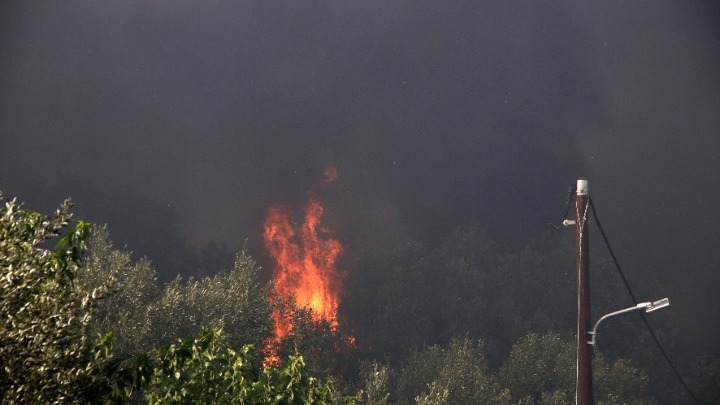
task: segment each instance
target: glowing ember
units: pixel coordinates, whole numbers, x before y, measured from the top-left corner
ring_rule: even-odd
[[[326,183],[330,183],[334,182],[338,180],[338,174],[336,168],[332,166],[331,166],[326,169],[325,174],[325,181]]]
[[[309,202],[304,208],[304,222],[299,226],[293,226],[290,209],[284,206],[270,207],[264,227],[264,237],[266,248],[277,263],[273,273],[276,295],[282,299],[295,298],[298,307],[311,309],[313,318],[318,321],[323,320],[329,322],[333,329],[337,327],[337,312],[342,286],[342,275],[336,268],[336,262],[343,249],[339,241],[329,236],[330,232],[319,225],[324,209],[319,199],[312,196]],[[274,316],[276,326],[274,342],[278,342],[290,332],[291,326],[288,317],[275,311]],[[338,178],[335,168],[328,168],[325,173],[325,183],[333,182]],[[274,362],[273,353],[269,353],[267,361]]]

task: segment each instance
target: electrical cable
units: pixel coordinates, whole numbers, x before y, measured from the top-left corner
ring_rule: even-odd
[[[556,231],[561,231],[564,227],[564,222],[568,217],[569,212],[572,199],[576,191],[575,185],[571,184],[569,188],[564,210],[564,214],[559,226],[552,223],[549,225]]]
[[[589,198],[589,205],[593,213],[593,217],[615,266],[618,271],[627,290],[634,303],[637,304],[638,302],[619,263],[601,224],[597,214],[592,198]],[[697,404],[702,404],[701,403],[693,392],[688,386],[671,360],[651,327],[644,314],[640,313],[642,319],[656,345],[677,378],[688,394]]]

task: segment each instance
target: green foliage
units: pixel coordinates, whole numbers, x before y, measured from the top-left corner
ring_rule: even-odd
[[[499,372],[501,384],[510,390],[513,400],[528,403],[541,398],[543,394],[569,401],[574,397],[574,391],[576,376],[575,347],[573,343],[562,339],[556,334],[545,334],[547,335],[530,334],[522,338],[514,345],[513,349]]]
[[[247,344],[260,345],[269,336],[271,328],[271,313],[268,298],[268,287],[262,287],[258,281],[259,266],[244,250],[236,256],[235,263],[232,270],[219,273],[211,277],[196,279],[192,278],[186,282],[177,278],[165,286],[162,296],[149,307],[149,313],[154,334],[150,340],[156,344],[168,343],[179,338],[198,334],[202,325],[216,329],[222,329],[227,339],[234,348]]]
[[[576,350],[574,341],[561,339],[558,334],[551,333],[543,335],[530,334],[519,340],[514,346],[507,360],[499,372],[500,384],[509,389],[514,403],[529,404],[561,404],[570,403],[574,400],[576,379]],[[627,360],[621,359],[611,364],[607,364],[603,357],[596,354],[593,363],[593,379],[596,404],[615,404],[619,403],[638,404],[652,404],[655,400],[647,393],[648,377],[631,366]]]
[[[488,369],[486,360],[480,343],[475,343],[467,338],[463,339],[455,338],[446,346],[431,346],[413,354],[399,372],[397,386],[397,397],[398,403],[411,403],[414,398],[418,403],[437,404],[445,403],[450,404],[506,404],[510,400],[507,390],[501,388],[496,378]]]
[[[319,385],[315,370],[324,370],[326,376],[334,365],[331,361],[337,339],[328,323],[313,322],[310,312],[299,310],[292,312],[294,326],[292,335],[284,340],[279,354],[289,359],[281,370],[258,371],[259,361],[247,344],[260,345],[269,336],[271,320],[267,289],[260,286],[257,280],[259,267],[245,251],[237,255],[233,269],[213,276],[183,281],[177,278],[160,291],[152,264],[145,258],[133,262],[130,252],[114,249],[106,228],[100,227],[92,234],[91,252],[86,265],[80,272],[80,282],[88,288],[110,281],[113,287],[112,294],[99,304],[91,333],[112,332],[105,340],[105,350],[118,354],[103,369],[110,387],[108,397],[119,403],[143,395],[152,403],[187,403],[194,402],[231,403],[260,403],[262,394],[276,397],[276,403],[295,403],[287,396],[329,398],[326,403],[336,403],[338,394],[330,384]],[[310,370],[296,353],[298,348],[309,355],[316,367]],[[223,329],[223,336],[200,329],[203,324],[215,330]],[[240,353],[235,353],[230,347],[243,347]],[[198,338],[183,338],[199,334]],[[243,385],[254,381],[252,387]]]
[[[0,208],[0,328],[0,396],[3,402],[22,403],[73,403],[85,401],[92,393],[87,390],[102,383],[99,369],[104,360],[104,352],[95,346],[85,335],[90,320],[91,309],[106,292],[102,285],[87,293],[75,283],[77,270],[81,263],[90,225],[82,221],[68,229],[52,251],[43,247],[47,240],[59,237],[63,228],[68,227],[72,216],[70,209],[72,204],[68,198],[51,218],[26,209],[14,200],[5,202]]]
[[[292,300],[272,303],[293,323],[290,333],[277,345],[279,355],[287,359],[280,368],[260,368],[254,349],[267,341],[272,322],[268,287],[258,283],[258,266],[246,252],[239,253],[231,270],[184,282],[178,278],[160,290],[154,268],[148,259],[132,260],[130,252],[114,249],[105,228],[96,228],[90,241],[91,255],[83,259],[91,225],[81,221],[65,230],[72,217],[69,199],[51,218],[26,210],[13,199],[0,208],[0,400],[13,403],[121,403],[145,399],[152,404],[183,403],[333,404],[354,402],[356,398],[343,398],[330,380],[321,380],[340,371],[348,376],[355,349],[347,335],[328,322],[313,320],[311,311],[296,307]],[[401,252],[386,273],[382,267],[351,280],[341,323],[353,324],[366,354],[386,359],[397,368],[374,364],[363,372],[364,387],[356,399],[368,405],[409,404],[561,404],[573,402],[575,379],[575,344],[547,330],[567,330],[568,319],[573,318],[574,277],[557,267],[572,254],[535,242],[516,252],[500,251],[477,226],[460,229],[441,247],[427,250],[416,246]],[[597,353],[594,362],[595,401],[599,404],[652,404],[647,376],[623,359],[608,361]],[[718,363],[717,358],[705,362],[693,381],[716,392]],[[489,347],[457,336],[487,337]],[[226,252],[218,248],[207,260],[219,262]],[[496,374],[491,371],[500,361],[509,350],[510,354]],[[57,239],[54,249],[46,247],[50,239]]]
[[[154,269],[146,259],[134,263],[128,252],[114,250],[105,229],[100,227],[92,237],[93,251],[85,268],[81,268],[91,225],[81,221],[69,228],[52,249],[42,248],[47,240],[59,237],[72,218],[68,199],[51,219],[25,209],[13,199],[0,208],[0,400],[11,403],[125,403],[142,393],[150,403],[239,403],[276,404],[314,403],[324,404],[353,403],[353,398],[341,398],[330,381],[324,383],[309,374],[302,357],[295,352],[281,369],[267,368],[259,371],[252,346],[244,346],[239,354],[231,349],[231,342],[261,342],[267,335],[270,317],[268,300],[257,284],[257,266],[246,253],[238,254],[233,271],[185,284],[174,282],[159,298]],[[202,331],[202,335],[142,353],[155,339],[167,339],[192,330],[202,323],[228,328],[231,341],[227,341],[217,332]],[[95,344],[91,337],[99,332],[104,332]]]
[[[236,403],[240,400],[249,399],[252,388],[248,382],[254,380],[252,365],[247,357],[247,347],[238,355],[222,340],[219,332],[211,333],[204,329],[198,338],[190,338],[182,340],[177,343],[161,347],[153,352],[158,364],[145,391],[149,404],[208,403],[212,402],[221,404]]]
[[[415,352],[395,371],[386,367],[374,364],[364,370],[365,387],[358,396],[362,404],[417,404],[438,405],[447,404],[550,405],[563,405],[574,402],[576,369],[574,341],[564,340],[556,333],[543,334],[528,334],[517,341],[505,363],[496,374],[488,369],[482,345],[466,338],[454,338],[446,345],[434,345]],[[636,369],[626,360],[621,359],[609,365],[603,357],[595,355],[594,367],[595,402],[600,405],[623,404],[655,404],[654,400],[648,393],[648,377]]]
[[[117,339],[114,351],[127,354],[147,351],[151,348],[199,333],[201,325],[224,330],[227,339],[235,348],[246,344],[258,345],[268,336],[270,328],[270,308],[265,291],[258,281],[259,268],[252,258],[244,251],[237,255],[232,269],[199,279],[192,278],[186,282],[177,277],[162,290],[158,287],[156,272],[151,262],[145,258],[133,262],[131,252],[114,249],[106,227],[99,227],[93,233],[90,243],[91,249],[86,265],[79,273],[80,282],[88,288],[110,282],[114,293],[98,306],[91,330],[93,334],[111,332]]]
[[[361,376],[364,382],[364,389],[361,389],[358,395],[360,402],[366,405],[389,405],[391,385],[390,380],[390,369],[386,366],[375,363],[363,366],[361,372]]]
[[[323,383],[308,373],[302,356],[296,354],[290,357],[281,369],[267,368],[261,370],[255,369],[253,358],[255,354],[251,346],[245,345],[240,352],[236,352],[229,347],[219,331],[211,332],[204,329],[198,338],[182,340],[154,351],[155,360],[158,364],[145,391],[149,404],[209,403],[222,404],[265,404],[269,405],[294,404],[353,404],[353,398],[338,399],[331,382]]]
[[[97,305],[91,324],[90,336],[111,332],[115,339],[113,348],[116,353],[137,353],[149,350],[154,344],[150,338],[153,329],[149,309],[159,296],[156,273],[151,262],[145,258],[133,262],[131,252],[114,249],[107,227],[101,226],[94,229],[89,241],[90,251],[85,264],[78,272],[78,280],[87,290],[106,284],[112,285],[112,293]]]
[[[595,387],[595,402],[599,405],[611,405],[621,403],[643,405],[650,405],[656,403],[655,399],[648,393],[648,385],[649,381],[647,375],[634,367],[628,359],[619,359],[611,364],[608,364],[602,356],[596,354],[593,363],[593,376]]]
[[[443,386],[442,384],[437,381],[433,381],[430,385],[427,394],[422,394],[416,397],[416,405],[448,405],[452,404],[449,400],[450,393],[448,388]]]
[[[499,369],[517,341],[529,333],[544,334],[553,331],[567,336],[576,332],[576,288],[574,234],[570,232],[556,233],[546,232],[525,240],[523,245],[512,249],[499,245],[476,224],[471,223],[457,228],[441,246],[414,245],[399,250],[389,257],[366,258],[356,264],[347,279],[347,295],[341,307],[345,322],[355,327],[359,349],[366,360],[383,359],[396,368],[412,351],[427,345],[446,345],[454,336],[466,336],[485,342],[487,360],[491,369]],[[673,397],[664,403],[675,403],[684,397],[670,394],[677,385],[637,314],[613,320],[613,326],[604,333],[599,349],[612,362],[621,358],[631,358],[646,372],[651,373],[652,391],[658,393],[658,397]],[[591,284],[594,314],[604,314],[630,304],[625,289],[600,243],[590,254],[593,259]],[[546,402],[559,398],[560,394],[547,395]],[[660,334],[662,342],[671,341]],[[663,314],[653,315],[654,321]]]

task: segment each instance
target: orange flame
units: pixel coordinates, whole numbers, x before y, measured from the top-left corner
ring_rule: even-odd
[[[276,206],[269,208],[264,227],[264,239],[267,250],[277,263],[273,273],[276,295],[282,299],[295,298],[298,307],[311,309],[314,320],[326,320],[333,328],[337,328],[337,313],[342,287],[342,273],[336,269],[336,262],[343,249],[339,241],[330,236],[330,231],[320,226],[324,207],[318,198],[311,196],[309,203],[304,208],[304,222],[296,228],[291,220],[291,210],[285,206]],[[291,329],[290,319],[277,311],[273,315],[275,322],[275,344],[288,335]],[[325,183],[337,181],[337,172],[333,167],[325,171]],[[277,363],[277,356],[270,352],[265,363]]]

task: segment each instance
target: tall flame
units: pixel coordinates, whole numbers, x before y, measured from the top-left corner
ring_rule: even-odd
[[[274,206],[269,209],[264,228],[264,239],[267,250],[277,263],[273,273],[276,295],[283,299],[295,298],[298,307],[311,309],[313,318],[318,321],[323,320],[329,322],[333,328],[337,328],[337,313],[342,287],[342,273],[336,269],[336,262],[343,249],[339,241],[331,237],[330,231],[320,226],[324,208],[320,200],[311,194],[310,200],[304,208],[304,222],[296,227],[291,220],[291,209],[286,206]],[[289,334],[291,328],[290,321],[275,311],[275,343]],[[333,182],[338,178],[335,168],[328,168],[325,173],[325,183]]]

